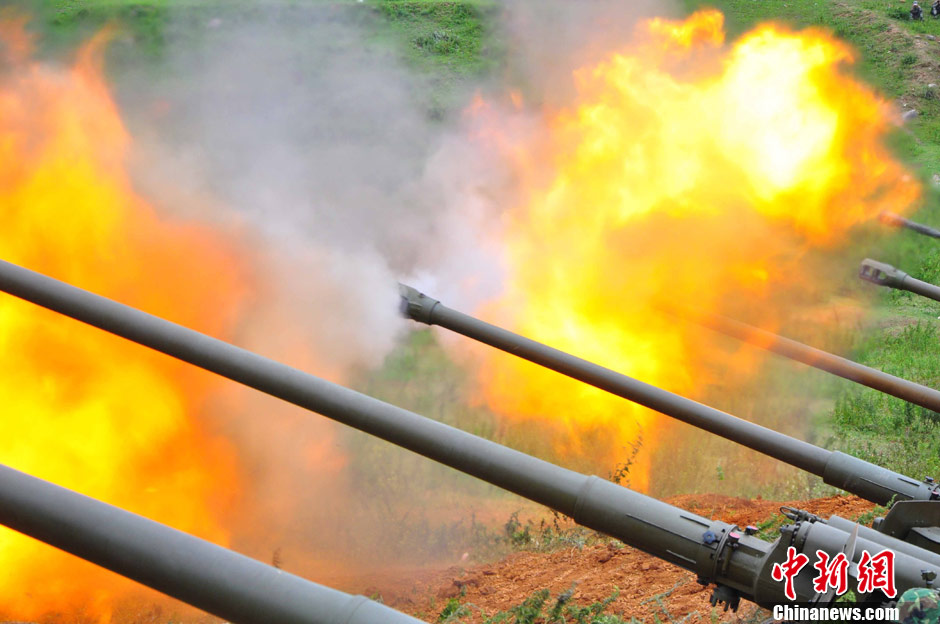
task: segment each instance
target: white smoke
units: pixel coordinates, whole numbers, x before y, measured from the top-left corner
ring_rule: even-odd
[[[119,81],[119,97],[135,140],[135,177],[145,195],[170,213],[213,223],[241,237],[255,274],[257,300],[236,338],[240,344],[342,382],[352,370],[379,365],[411,323],[398,316],[397,283],[400,279],[459,309],[471,311],[500,292],[503,260],[500,238],[504,208],[517,199],[511,167],[466,131],[474,123],[460,114],[475,94],[520,89],[532,106],[502,111],[510,132],[529,133],[538,124],[538,102],[564,98],[571,71],[601,46],[613,45],[651,4],[623,9],[620,2],[514,2],[501,10],[493,9],[487,27],[506,44],[506,61],[484,82],[464,81],[443,118],[432,113],[427,94],[434,82],[403,66],[394,47],[375,41],[382,14],[368,4],[261,5],[228,9],[187,8],[170,26],[157,81],[152,66],[129,70]],[[220,398],[217,410],[229,414],[228,433],[235,441],[254,498],[242,521],[253,528],[238,536],[252,553],[283,549],[287,561],[348,552],[357,544],[395,545],[385,508],[369,516],[368,507],[380,505],[351,488],[345,458],[356,444],[329,421],[248,393]],[[453,472],[424,470],[427,461],[402,452],[384,457],[398,473],[382,464],[370,467],[389,500],[381,505],[408,505],[407,491],[455,488]],[[463,400],[448,387],[441,401]],[[405,513],[399,523],[402,532],[415,521]],[[409,383],[432,385],[434,379],[414,379]]]

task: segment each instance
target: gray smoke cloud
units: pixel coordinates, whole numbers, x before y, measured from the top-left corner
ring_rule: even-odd
[[[207,195],[224,208],[209,217],[226,221],[250,235],[262,264],[267,296],[280,305],[297,308],[290,340],[301,339],[334,370],[380,363],[402,325],[396,315],[396,276],[408,272],[416,261],[416,250],[434,220],[409,187],[420,174],[437,134],[413,97],[417,85],[388,55],[367,47],[367,27],[357,15],[365,6],[308,8],[288,7],[201,14],[205,30],[202,44],[169,49],[167,84],[137,86],[129,97],[138,100],[132,108],[147,110],[140,100],[150,98],[161,112],[155,123],[140,124],[149,153],[144,158],[152,195],[161,196],[171,180],[174,194]],[[172,210],[200,210],[184,202],[172,202]]]
[[[374,42],[381,15],[368,5],[321,5],[181,11],[169,28],[167,55],[158,69],[131,67],[119,81],[119,98],[135,140],[135,178],[142,192],[164,212],[212,224],[242,241],[255,296],[235,338],[238,343],[343,384],[355,380],[357,371],[379,366],[411,325],[399,316],[397,282],[405,278],[472,307],[499,282],[498,253],[479,239],[497,220],[498,203],[480,200],[499,171],[487,156],[466,142],[454,124],[429,113],[425,80],[403,66],[394,47]],[[467,529],[445,515],[427,519],[421,501],[455,490],[481,492],[480,486],[400,449],[243,389],[226,388],[209,408],[224,435],[235,442],[246,489],[242,507],[231,521],[236,546],[262,559],[275,558],[287,568],[325,581],[354,578],[362,570],[403,559],[461,557],[460,546],[424,533],[451,524],[454,537]],[[444,397],[467,403],[440,370],[402,394],[400,403],[432,400],[434,417],[453,421],[455,410]],[[469,83],[456,97],[454,118],[477,86]]]
[[[666,0],[588,0],[581,2],[522,0],[508,0],[503,16],[503,22],[509,47],[507,79],[546,103],[562,107],[569,102],[574,87],[570,74],[577,69],[591,66],[603,58],[623,48],[632,39],[637,22],[650,17],[676,18],[682,14],[676,3]]]
[[[150,73],[128,81],[122,95],[127,109],[146,112],[133,129],[145,149],[138,177],[171,210],[207,219],[195,197],[208,196],[223,209],[209,212],[208,218],[225,221],[253,237],[265,278],[274,281],[265,293],[280,306],[297,307],[297,326],[312,351],[331,361],[330,371],[377,365],[406,325],[397,316],[396,282],[403,278],[455,305],[469,310],[500,292],[500,216],[507,203],[515,201],[511,169],[490,146],[467,136],[467,122],[459,113],[474,94],[522,89],[530,102],[562,101],[569,96],[571,72],[624,45],[638,18],[669,11],[663,2],[596,0],[584,3],[516,1],[490,13],[489,27],[506,43],[505,60],[494,76],[465,81],[445,122],[433,119],[423,92],[430,82],[403,66],[393,48],[373,42],[381,18],[368,4],[267,5],[238,9],[185,11],[169,31],[179,33],[179,45],[168,45],[165,78],[154,84]],[[522,134],[538,130],[535,109],[499,110],[503,131]],[[192,35],[194,16],[199,36]]]
[[[257,5],[252,8],[182,8],[168,26],[167,55],[158,68],[129,66],[119,81],[119,97],[135,140],[135,178],[145,195],[171,214],[213,223],[241,238],[254,271],[257,298],[237,337],[238,343],[341,382],[359,370],[380,365],[410,325],[398,316],[397,281],[404,280],[458,308],[471,311],[500,292],[502,271],[501,215],[517,199],[511,167],[473,134],[474,120],[460,113],[476,92],[501,94],[510,89],[520,89],[531,106],[497,108],[503,130],[521,136],[539,130],[539,103],[561,103],[569,95],[571,71],[628,40],[636,19],[662,9],[662,3],[566,2],[515,2],[489,12],[494,36],[505,43],[505,59],[492,75],[462,83],[444,117],[427,104],[428,80],[403,65],[393,47],[375,41],[381,14],[366,4]],[[442,517],[418,520],[408,505],[446,491],[481,491],[479,486],[427,461],[348,432],[328,421],[236,389],[216,401],[227,433],[236,442],[250,491],[238,534],[242,546],[262,558],[275,551],[294,570],[323,573],[325,560],[344,560],[343,571],[405,557],[428,537],[414,534],[448,521]],[[432,406],[431,415],[458,424],[470,396],[436,367],[403,381],[402,402]],[[456,560],[462,550],[441,540],[436,556]]]

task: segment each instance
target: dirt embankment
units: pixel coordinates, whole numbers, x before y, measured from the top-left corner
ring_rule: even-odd
[[[375,586],[389,605],[436,623],[440,612],[450,598],[461,596],[461,603],[473,605],[474,616],[471,621],[479,624],[488,616],[515,606],[540,589],[547,588],[551,591],[550,606],[555,603],[557,596],[573,588],[572,601],[582,605],[605,599],[618,589],[619,595],[606,612],[646,622],[678,622],[691,615],[687,621],[739,623],[754,621],[756,607],[743,602],[737,614],[714,609],[709,604],[710,590],[696,583],[694,574],[628,547],[603,544],[580,548],[568,548],[549,553],[519,552],[493,564],[451,568],[440,572],[427,572],[391,587]],[[853,518],[872,509],[872,504],[856,497],[840,496],[808,501],[782,502],[743,499],[713,495],[686,495],[672,498],[668,502],[704,516],[743,526],[760,523],[772,517],[782,505],[805,509],[824,517],[835,515]]]

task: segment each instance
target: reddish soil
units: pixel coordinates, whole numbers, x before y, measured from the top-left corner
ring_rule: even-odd
[[[436,623],[440,611],[449,598],[463,595],[460,601],[476,606],[473,622],[483,622],[483,614],[488,616],[517,605],[536,591],[547,587],[551,592],[550,606],[558,595],[574,587],[573,602],[583,605],[602,600],[618,589],[619,595],[606,612],[646,622],[677,622],[690,615],[690,621],[697,621],[730,623],[753,621],[757,608],[744,602],[736,615],[716,609],[712,620],[713,609],[709,603],[710,590],[698,584],[693,574],[631,548],[604,544],[559,550],[551,553],[518,552],[496,563],[462,568],[454,567],[442,572],[426,572],[394,587],[380,585],[375,587],[389,605]],[[807,501],[780,503],[760,499],[750,500],[714,495],[687,495],[671,498],[668,502],[704,516],[743,526],[763,522],[777,513],[781,505],[793,506],[827,517],[833,514],[853,518],[872,509],[872,504],[856,497],[839,496]]]

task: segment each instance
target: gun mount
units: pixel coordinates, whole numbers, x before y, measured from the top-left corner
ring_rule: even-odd
[[[940,287],[914,278],[902,271],[888,264],[865,258],[860,265],[859,278],[877,285],[911,292],[940,302]]]
[[[704,518],[602,479],[577,473],[361,394],[235,346],[11,264],[0,261],[0,290],[59,312],[371,434],[568,515],[581,524],[697,574],[702,584],[716,584],[712,599],[734,609],[742,598],[766,606],[786,601],[783,584],[773,579],[775,565],[784,563],[791,547],[802,553],[846,554],[850,562],[859,563],[864,551],[883,551],[882,535],[873,531],[874,540],[822,522],[796,522],[781,529],[781,537],[771,544],[731,524]],[[899,592],[926,585],[924,573],[940,571],[935,554],[922,549],[894,553],[895,585]],[[810,571],[796,576],[794,590],[798,601],[826,600],[814,590]]]

